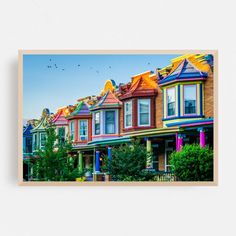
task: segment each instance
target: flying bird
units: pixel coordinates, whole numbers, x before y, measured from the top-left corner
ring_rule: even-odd
[[[150,65],[150,62],[148,62],[148,65]]]
[[[111,66],[108,67],[111,69]]]
[[[97,73],[99,73],[98,69],[96,72]]]

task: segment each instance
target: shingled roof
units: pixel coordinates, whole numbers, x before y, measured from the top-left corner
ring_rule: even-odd
[[[105,108],[116,108],[120,107],[122,103],[121,102],[115,95],[116,94],[112,93],[109,89],[102,98],[101,96],[101,98],[97,103],[90,107],[90,110],[95,110]]]
[[[87,104],[83,101],[79,102],[77,106],[73,112],[66,118],[69,119],[73,117],[82,116],[86,116],[90,115],[90,111]]]
[[[147,95],[148,96],[155,95],[157,92],[157,87],[156,74],[153,74],[149,71],[133,76],[132,79],[131,83],[127,84],[128,85],[123,85],[120,87],[120,91],[121,95],[120,94],[120,99],[123,99],[131,97],[139,96],[143,96]]]
[[[197,68],[194,64],[187,59],[182,59],[184,60],[180,61],[179,62],[174,64],[171,70],[167,76],[163,77],[159,75],[159,83],[160,85],[167,84],[177,81],[181,81],[196,80],[202,80],[206,79],[208,75],[207,72],[202,71]]]

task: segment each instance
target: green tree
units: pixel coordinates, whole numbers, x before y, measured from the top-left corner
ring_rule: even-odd
[[[36,152],[34,159],[33,157],[31,163],[33,166],[33,180],[38,181],[75,181],[75,179],[84,175],[84,173],[79,172],[78,168],[75,167],[75,158],[70,155],[72,148],[71,143],[66,140],[64,142],[60,142],[58,136],[56,135],[55,128],[51,123],[46,130],[46,140],[44,149],[41,149]]]
[[[184,181],[213,181],[213,150],[211,149],[207,146],[204,148],[200,147],[200,145],[194,144],[191,145],[188,144],[184,145],[181,151],[172,153],[170,159],[170,164],[172,165],[172,169],[175,174],[179,180]]]
[[[149,172],[145,169],[146,165],[147,156],[148,154],[145,146],[141,145],[139,139],[130,145],[126,144],[112,149],[112,157],[111,162],[106,155],[104,158],[105,164],[102,169],[104,171],[109,173],[114,181],[148,181],[153,179],[154,173]]]

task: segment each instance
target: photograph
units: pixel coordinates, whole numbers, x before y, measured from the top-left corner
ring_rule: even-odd
[[[216,117],[217,105],[215,100],[216,90],[217,51],[151,51],[121,51],[59,51],[21,50],[19,54],[19,168],[19,183],[25,185],[43,184],[47,183],[55,184],[59,183],[77,185],[128,185],[186,185],[202,184],[207,185],[217,185]]]

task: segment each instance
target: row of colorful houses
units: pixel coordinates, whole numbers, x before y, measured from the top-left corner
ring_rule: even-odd
[[[170,153],[175,150],[179,151],[185,143],[199,143],[203,147],[207,144],[213,147],[214,102],[213,95],[214,86],[213,69],[213,56],[202,54],[192,54],[178,57],[172,60],[170,65],[164,68],[158,69],[155,72],[149,71],[132,76],[130,83],[117,85],[114,80],[107,80],[101,92],[98,96],[89,96],[78,100],[77,104],[59,108],[55,114],[51,114],[49,109],[44,109],[40,120],[30,120],[24,129],[23,136],[23,148],[24,158],[31,157],[38,148],[44,149],[46,138],[46,128],[49,121],[55,124],[56,129],[60,142],[69,139],[73,145],[73,155],[78,157],[81,168],[93,167],[94,173],[99,173],[103,160],[102,158],[103,154],[107,155],[111,157],[112,153],[112,148],[118,145],[131,142],[134,138],[139,138],[143,144],[147,146],[147,151],[153,153],[153,159],[147,160],[147,168],[158,171],[162,171],[169,172],[171,167],[169,163]]]

